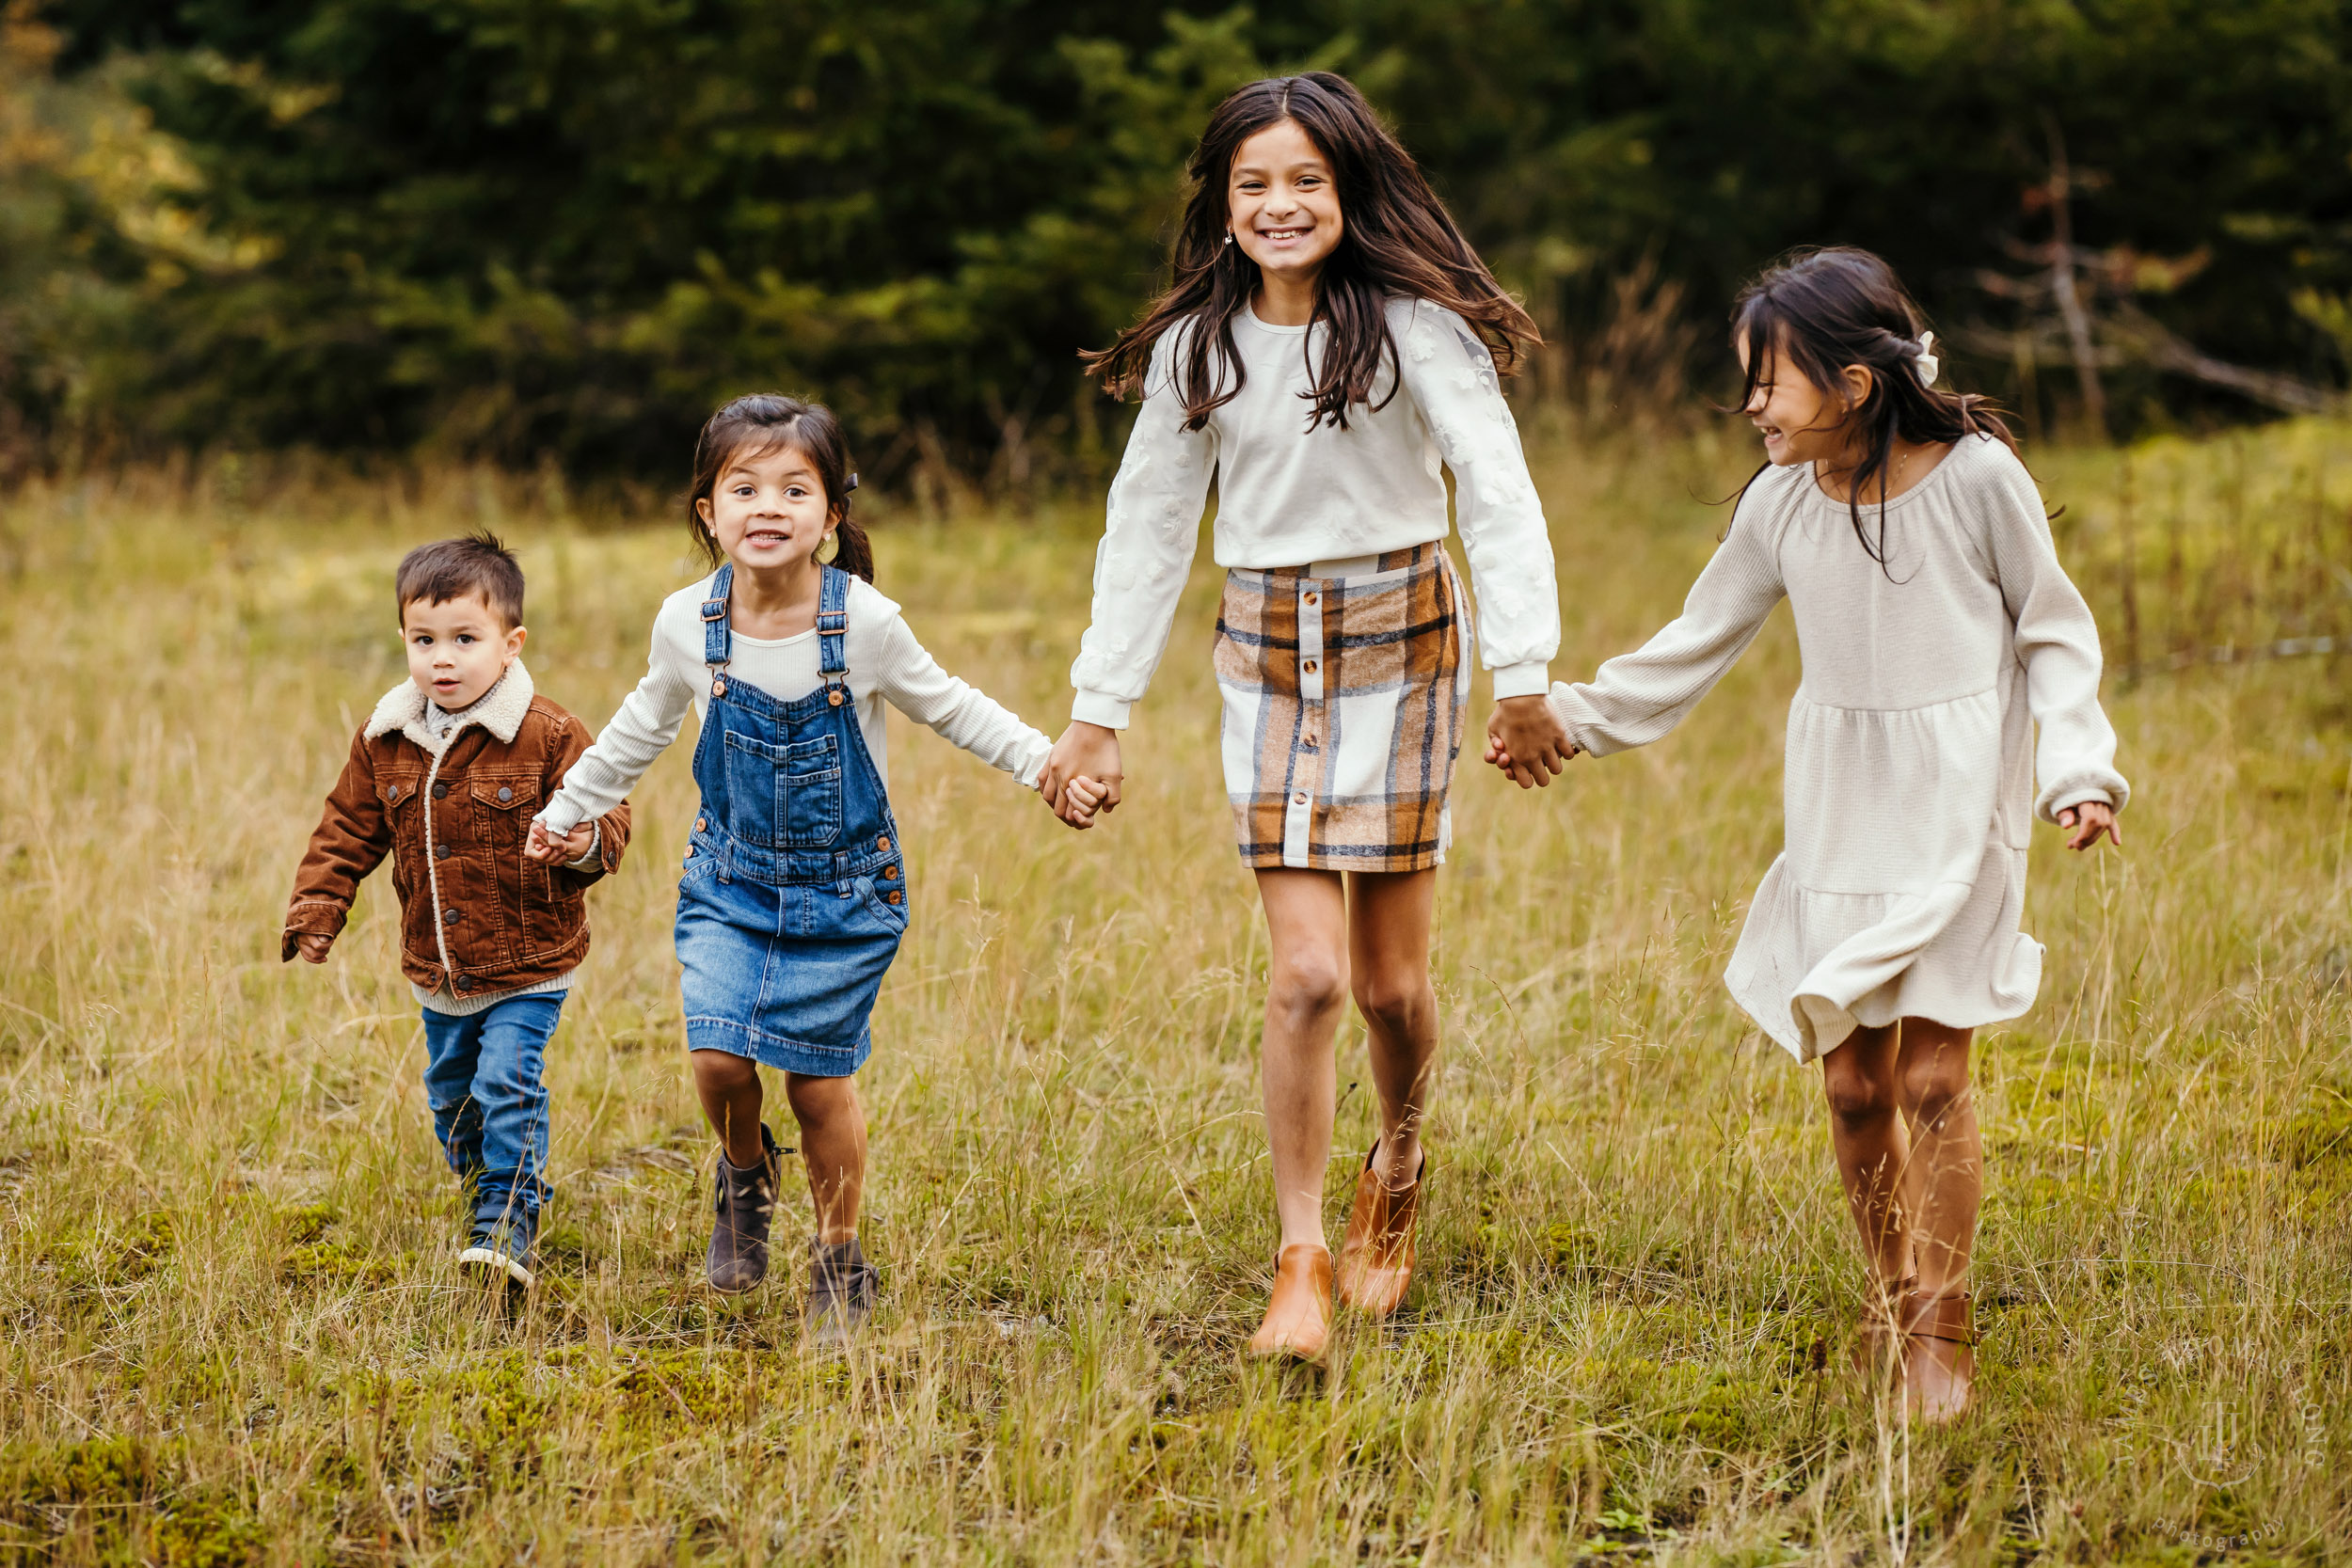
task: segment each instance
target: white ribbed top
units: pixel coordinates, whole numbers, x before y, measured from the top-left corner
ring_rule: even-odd
[[[898,605],[862,579],[852,578],[847,600],[844,654],[850,689],[863,737],[886,787],[888,774],[884,703],[1033,788],[1052,742],[1002,705],[941,668],[906,626]],[[705,635],[700,614],[716,573],[666,597],[655,620],[646,674],[566,775],[563,787],[539,816],[551,832],[563,832],[617,805],[677,734],[690,709],[700,719],[708,709],[710,677],[704,660]],[[729,673],[783,701],[795,701],[820,687],[818,636],[815,630],[780,640],[731,639]]]

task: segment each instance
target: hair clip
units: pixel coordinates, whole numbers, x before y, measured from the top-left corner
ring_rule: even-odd
[[[1915,364],[1923,386],[1932,387],[1940,374],[1940,360],[1931,351],[1934,339],[1933,331],[1923,331],[1920,337],[1918,350],[1915,356]]]
[[[858,474],[853,471],[848,475],[844,484],[844,493],[852,492],[858,488],[859,479]]]

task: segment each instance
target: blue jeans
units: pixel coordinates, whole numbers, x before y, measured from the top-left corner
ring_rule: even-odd
[[[423,1080],[436,1128],[452,1170],[473,1187],[476,1219],[535,1218],[544,1194],[544,1169],[548,1150],[548,1097],[542,1076],[544,1050],[559,1020],[564,994],[516,997],[467,1017],[423,1011],[428,1057]]]

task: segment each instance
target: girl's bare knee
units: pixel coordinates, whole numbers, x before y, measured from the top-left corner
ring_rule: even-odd
[[[734,1092],[757,1084],[757,1065],[749,1059],[723,1051],[706,1049],[690,1051],[690,1061],[698,1088],[705,1091]]]

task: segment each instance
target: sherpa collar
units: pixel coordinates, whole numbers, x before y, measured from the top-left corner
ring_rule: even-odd
[[[404,681],[380,698],[362,733],[371,740],[396,730],[437,757],[470,724],[479,724],[503,743],[512,743],[533,699],[534,686],[519,656],[489,692],[462,713],[445,736],[434,734],[424,722],[429,698],[411,681]]]

